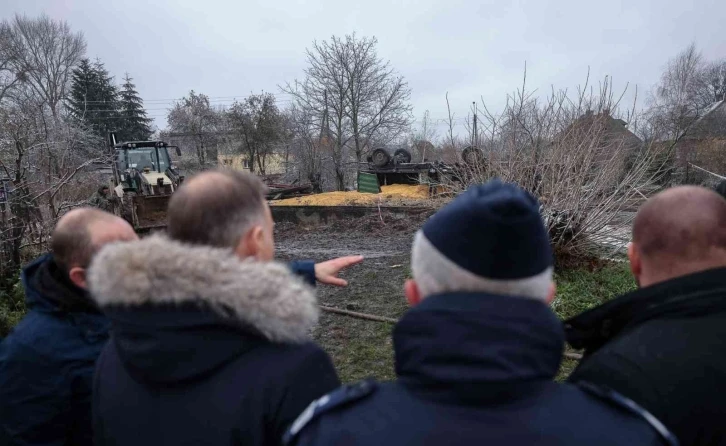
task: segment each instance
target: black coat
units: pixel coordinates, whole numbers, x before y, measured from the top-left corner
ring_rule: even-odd
[[[92,446],[91,404],[92,382],[95,362],[108,339],[110,322],[97,308],[84,291],[72,284],[49,254],[37,259],[24,268],[21,278],[26,292],[26,302],[29,312],[7,338],[0,343],[0,445]]]
[[[586,349],[586,357],[570,377],[572,383],[584,380],[609,386],[639,403],[663,421],[676,435],[683,445],[707,445],[726,444],[726,323],[726,267],[683,277],[638,290],[566,321],[567,339],[573,347]]]
[[[91,267],[90,280],[92,293],[112,321],[112,340],[99,358],[94,385],[94,423],[96,443],[100,445],[277,445],[286,428],[312,400],[340,385],[328,355],[306,338],[317,319],[317,308],[313,292],[282,265],[241,262],[225,250],[185,246],[156,236],[141,241],[112,246],[101,251]]]
[[[531,299],[473,293],[431,296],[408,312],[396,326],[393,335],[398,382],[382,384],[370,383],[339,389],[313,404],[294,424],[287,437],[290,444],[307,445],[509,445],[648,445],[665,444],[655,430],[643,419],[604,393],[584,391],[576,386],[554,383],[553,379],[558,370],[564,344],[564,334],[559,320],[545,304]]]

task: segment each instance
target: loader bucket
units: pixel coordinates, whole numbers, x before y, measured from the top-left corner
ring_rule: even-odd
[[[136,230],[147,230],[166,227],[167,206],[171,195],[152,195],[148,196],[136,196],[133,198],[135,213],[134,221]]]

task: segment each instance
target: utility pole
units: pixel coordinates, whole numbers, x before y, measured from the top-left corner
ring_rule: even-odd
[[[326,145],[330,143],[329,117],[328,106],[328,94],[327,89],[324,92],[324,106],[323,115],[321,121],[320,133],[318,145],[318,149],[323,143],[323,138],[325,138],[325,143]],[[318,171],[318,166],[315,166],[315,162],[317,151],[313,152],[311,171],[312,169],[311,175],[318,176],[321,174]],[[321,168],[323,167],[319,166]]]
[[[473,126],[472,145],[473,147],[478,148],[478,141],[477,120],[477,112],[476,101],[472,102],[473,108]]]
[[[328,105],[328,98],[327,89],[324,92],[324,107],[323,116],[321,121],[320,136],[320,140],[322,141],[325,131],[325,135],[327,138],[329,131]]]

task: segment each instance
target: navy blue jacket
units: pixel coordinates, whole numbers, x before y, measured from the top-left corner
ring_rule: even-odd
[[[92,444],[91,398],[93,373],[96,361],[109,338],[110,322],[98,309],[86,292],[74,286],[63,274],[49,255],[43,255],[25,267],[20,278],[26,292],[26,304],[30,312],[0,344],[0,445],[66,445],[83,446]],[[289,265],[293,271],[311,285],[315,283],[314,262],[298,261]]]
[[[635,413],[641,410],[627,407],[630,403],[602,389],[586,391],[572,385],[554,383],[553,379],[558,370],[564,345],[564,336],[560,321],[545,304],[531,299],[469,293],[431,296],[408,312],[396,326],[394,332],[397,382],[381,384],[371,383],[339,389],[311,405],[292,427],[287,439],[293,445],[439,445],[446,444],[539,445],[644,445],[665,444],[657,430]]]
[[[21,277],[26,293],[26,302],[30,311],[14,330],[0,345],[0,445],[91,445],[91,395],[94,364],[108,338],[109,322],[92,303],[85,292],[63,278],[63,274],[50,256],[46,255],[35,260],[24,269]]]
[[[96,445],[276,445],[292,421],[312,401],[340,385],[329,356],[307,338],[315,324],[318,312],[313,290],[291,274],[285,266],[273,263],[241,262],[227,250],[188,246],[153,236],[141,241],[109,246],[98,254],[89,272],[89,281],[92,294],[112,322],[112,339],[99,358],[94,384],[94,432]]]

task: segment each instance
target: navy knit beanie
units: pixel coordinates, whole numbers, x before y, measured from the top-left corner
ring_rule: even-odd
[[[462,268],[478,276],[492,279],[513,280],[535,276],[553,265],[553,257],[548,234],[540,214],[537,200],[527,192],[515,185],[497,180],[492,180],[484,184],[473,186],[440,210],[424,224],[422,231],[427,240],[444,256]]]

